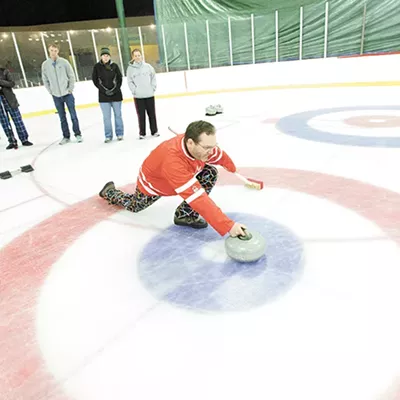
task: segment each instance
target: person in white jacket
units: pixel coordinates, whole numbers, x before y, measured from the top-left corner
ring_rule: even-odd
[[[129,64],[127,70],[127,82],[133,96],[139,123],[139,138],[142,139],[146,136],[146,111],[149,119],[151,135],[154,136],[159,136],[157,125],[154,94],[157,86],[156,75],[154,68],[150,64],[146,63],[142,60],[141,50],[135,49],[132,52],[132,59]]]

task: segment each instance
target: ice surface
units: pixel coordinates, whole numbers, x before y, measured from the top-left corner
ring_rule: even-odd
[[[400,324],[398,316],[400,273],[400,161],[398,148],[366,148],[313,142],[291,137],[277,130],[273,121],[290,114],[323,108],[370,105],[379,106],[396,97],[392,88],[323,89],[256,92],[157,100],[157,108],[161,137],[137,141],[137,123],[132,103],[122,106],[126,132],[125,141],[105,144],[100,109],[78,110],[85,142],[59,146],[60,130],[56,114],[25,120],[34,146],[5,152],[5,137],[0,138],[0,170],[13,169],[25,164],[33,164],[36,171],[0,183],[0,398],[6,400],[112,400],[140,399],[213,400],[228,399],[389,400],[399,393],[400,357]],[[182,130],[193,119],[208,119],[219,128],[218,143],[228,152],[242,171],[265,181],[264,191],[249,191],[224,171],[211,197],[225,211],[265,234],[269,248],[265,258],[251,266],[239,266],[228,259],[223,251],[223,240],[211,229],[196,232],[172,226],[173,214],[180,201],[177,197],[162,199],[144,212],[135,215],[115,208],[96,196],[105,182],[113,179],[117,186],[132,188],[142,160],[161,141],[174,135],[166,129],[170,125]],[[350,111],[318,117],[308,122],[313,128],[343,134],[398,136],[394,128],[362,130],[343,125],[342,118],[369,113]],[[224,106],[224,115],[204,118],[204,107],[219,103]],[[381,110],[370,115],[399,115]]]

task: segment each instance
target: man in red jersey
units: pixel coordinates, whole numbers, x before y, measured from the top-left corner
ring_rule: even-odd
[[[209,195],[217,180],[218,172],[214,165],[220,165],[232,173],[236,171],[236,166],[228,155],[217,146],[215,126],[205,121],[195,121],[188,125],[185,134],[178,135],[160,144],[150,153],[141,166],[137,180],[136,190],[134,194],[126,193],[116,189],[113,182],[108,182],[99,193],[100,197],[106,199],[110,204],[119,205],[132,212],[140,212],[164,196],[180,195],[184,200],[175,211],[174,224],[196,228],[206,228],[209,224],[222,236],[228,233],[233,237],[245,234],[243,230],[245,226],[229,219],[211,199]]]

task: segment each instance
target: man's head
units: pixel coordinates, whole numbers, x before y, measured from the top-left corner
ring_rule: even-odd
[[[101,55],[101,59],[105,65],[107,63],[110,61],[111,57],[110,49],[107,47],[102,47],[100,55]]]
[[[216,131],[215,127],[211,124],[205,121],[196,121],[189,124],[186,130],[184,140],[188,150],[193,157],[198,160],[207,161],[210,155],[214,149],[217,145],[216,140]]]
[[[57,44],[51,44],[48,48],[49,54],[51,59],[56,60],[58,56],[59,52],[59,48]]]
[[[139,63],[140,62],[142,61],[142,55],[140,50],[138,49],[134,49],[132,52],[132,57],[134,61]]]

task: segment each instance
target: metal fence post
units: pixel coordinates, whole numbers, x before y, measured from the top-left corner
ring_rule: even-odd
[[[21,70],[24,80],[26,86],[28,89],[28,83],[25,72],[19,49],[17,42],[16,37],[14,32],[11,33],[12,36],[15,48],[19,62]]]
[[[139,25],[138,29],[140,42],[141,50],[143,58],[144,63],[145,62],[145,58],[144,49],[142,35],[141,28]]]
[[[167,50],[166,45],[165,34],[164,25],[161,26],[162,30],[162,33],[163,43],[165,59],[166,68],[166,72],[169,72],[168,61]]]
[[[209,23],[207,19],[206,22],[206,26],[207,38],[208,50],[209,68],[212,68],[211,53],[210,36],[209,27]]]
[[[95,37],[94,30],[91,30],[91,33],[93,45],[95,53],[96,59],[97,62],[99,60],[99,56],[97,48],[96,40]]]
[[[230,61],[232,67],[233,65],[233,58],[232,41],[231,24],[231,20],[229,16],[228,18],[228,27],[229,39],[230,57]]]
[[[300,36],[299,53],[299,59],[302,60],[302,56],[303,38],[303,6],[301,6],[300,9]]]
[[[48,52],[45,41],[43,32],[41,32],[41,39],[44,51],[45,57],[45,61],[48,57]]]
[[[71,55],[75,72],[77,82],[78,80],[79,82],[79,76],[78,74],[76,62],[73,49],[70,33],[71,32],[67,31],[67,36],[69,44]]]
[[[366,14],[367,8],[366,1],[364,1],[363,14],[362,26],[361,41],[360,50],[360,54],[361,56],[364,52],[365,31],[366,25]]]
[[[186,52],[187,60],[188,70],[190,70],[190,63],[189,48],[188,44],[187,27],[186,22],[184,22],[184,32],[185,42]]]
[[[252,52],[253,64],[255,64],[255,46],[254,23],[254,14],[251,14],[251,27],[252,45]]]
[[[125,77],[125,72],[126,68],[124,65],[123,59],[120,42],[118,30],[119,29],[115,28],[115,32],[117,41],[117,47],[118,49],[121,66],[121,69],[120,67],[123,76]],[[97,49],[96,52],[97,54]]]
[[[328,20],[329,6],[329,2],[327,1],[325,5],[325,29],[324,48],[324,58],[326,58],[328,53]]]
[[[279,23],[278,19],[279,15],[278,14],[278,10],[276,10],[275,13],[275,21],[276,39],[276,62],[280,61],[279,60]]]

